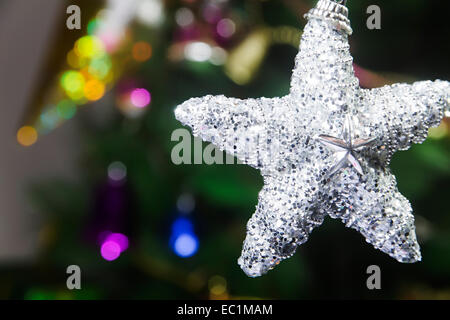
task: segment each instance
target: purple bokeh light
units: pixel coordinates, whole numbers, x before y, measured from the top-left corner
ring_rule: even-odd
[[[101,254],[103,258],[104,259],[108,261],[112,261],[116,259],[120,256],[121,252],[121,248],[119,244],[117,242],[113,241],[106,241],[102,244],[101,249]]]
[[[128,237],[126,235],[119,233],[111,233],[106,237],[106,241],[110,241],[114,242],[118,244],[120,248],[121,253],[122,252],[128,249],[129,243]]]
[[[130,98],[131,102],[134,106],[139,108],[143,108],[149,105],[151,100],[151,96],[149,92],[146,89],[140,88],[139,88],[132,90]]]

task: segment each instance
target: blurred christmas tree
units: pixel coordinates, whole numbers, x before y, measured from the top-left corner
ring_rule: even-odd
[[[80,184],[44,179],[30,187],[31,200],[43,215],[40,257],[33,266],[2,270],[0,278],[12,284],[7,297],[32,299],[175,298],[319,298],[348,297],[419,298],[450,297],[450,218],[446,196],[450,182],[450,121],[431,131],[428,142],[396,155],[391,166],[397,177],[400,191],[412,201],[423,254],[423,263],[403,266],[364,243],[360,235],[329,219],[295,255],[266,276],[255,279],[247,278],[237,265],[247,220],[254,209],[262,180],[257,171],[245,165],[174,165],[170,153],[178,142],[171,139],[174,130],[181,127],[173,115],[173,107],[192,96],[218,93],[238,97],[280,96],[286,94],[303,24],[303,16],[315,1],[256,1],[196,0],[174,1],[146,0],[112,1],[78,1],[78,5],[91,17],[75,35],[64,30],[49,54],[49,68],[18,134],[18,142],[28,146],[54,132],[65,121],[77,121],[84,144],[80,159]],[[450,79],[448,37],[449,29],[445,21],[448,3],[414,0],[398,6],[390,2],[381,2],[383,17],[382,30],[370,31],[365,26],[369,1],[348,1],[355,34],[351,38],[357,73],[363,86],[372,87],[392,82],[432,78]],[[367,265],[378,264],[383,271],[383,291],[371,292],[365,286]],[[83,272],[82,291],[68,291],[65,286],[66,266],[78,264]],[[101,111],[101,120],[90,115],[93,108]],[[193,149],[200,143],[192,141]]]

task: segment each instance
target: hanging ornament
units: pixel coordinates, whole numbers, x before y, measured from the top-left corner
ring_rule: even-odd
[[[321,0],[307,15],[308,22],[304,30],[292,77],[290,93],[285,97],[241,100],[222,96],[210,96],[190,99],[175,109],[176,118],[184,124],[191,126],[194,134],[214,143],[221,149],[238,157],[242,162],[260,170],[264,178],[264,184],[255,213],[247,224],[247,234],[238,263],[247,275],[254,277],[262,275],[295,252],[296,248],[307,240],[311,231],[322,223],[326,215],[341,219],[347,226],[357,230],[376,248],[388,254],[400,262],[411,263],[421,260],[420,249],[416,239],[414,220],[410,203],[397,189],[396,180],[387,167],[395,151],[408,149],[412,143],[420,143],[425,140],[428,128],[438,126],[445,112],[449,112],[450,82],[437,80],[395,85],[369,90],[360,88],[358,80],[355,76],[347,38],[352,32],[348,18],[348,10],[341,1]]]

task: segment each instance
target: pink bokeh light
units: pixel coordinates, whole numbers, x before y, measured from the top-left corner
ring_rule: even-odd
[[[139,108],[143,108],[149,105],[151,100],[151,96],[149,92],[145,89],[141,88],[137,88],[132,91],[130,97],[131,102],[134,106]]]
[[[108,240],[102,244],[101,249],[101,255],[104,259],[108,261],[112,261],[116,259],[120,256],[121,252],[121,248],[120,246],[117,242]]]
[[[111,233],[106,237],[106,241],[110,241],[114,242],[119,245],[120,249],[121,253],[122,252],[128,249],[129,243],[128,237],[126,235],[119,233]]]

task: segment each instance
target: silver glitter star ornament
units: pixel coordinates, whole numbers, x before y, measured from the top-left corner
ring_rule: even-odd
[[[247,275],[254,277],[262,275],[295,252],[296,248],[307,240],[312,230],[321,224],[325,216],[342,220],[346,225],[360,232],[370,244],[401,262],[411,263],[421,260],[420,249],[416,239],[414,220],[410,203],[397,189],[395,179],[388,167],[392,154],[398,150],[408,149],[412,143],[420,143],[425,140],[428,128],[439,125],[444,113],[449,111],[450,83],[445,81],[425,81],[412,84],[398,84],[370,90],[360,88],[358,80],[355,76],[347,38],[351,32],[347,9],[344,5],[328,0],[320,0],[307,16],[308,22],[304,30],[292,77],[290,93],[282,98],[239,99],[216,96],[193,98],[178,106],[175,111],[176,119],[192,128],[193,134],[213,143],[223,150],[239,158],[242,162],[260,170],[264,180],[256,210],[247,225],[247,234],[238,263]]]

